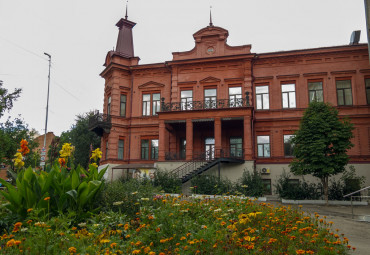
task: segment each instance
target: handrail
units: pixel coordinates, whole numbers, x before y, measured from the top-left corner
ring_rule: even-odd
[[[366,190],[370,188],[370,186],[369,186],[367,187],[366,187],[356,191],[343,196],[343,197],[347,197],[360,192],[364,190]]]

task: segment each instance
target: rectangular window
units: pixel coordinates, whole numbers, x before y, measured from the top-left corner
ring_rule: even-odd
[[[351,81],[349,80],[337,80],[336,83],[337,90],[337,94],[338,106],[347,105],[352,105],[352,100]]]
[[[258,157],[270,157],[270,137],[268,136],[257,136],[257,141]]]
[[[181,140],[180,138],[180,159],[186,159],[186,139],[182,138]]]
[[[272,193],[271,184],[271,179],[262,179],[263,184],[264,188],[264,194],[269,195],[273,194]]]
[[[370,104],[370,79],[365,79],[366,96],[367,98],[367,104]]]
[[[111,113],[111,96],[108,97],[107,111],[107,115],[110,115]]]
[[[229,90],[229,107],[241,107],[243,106],[242,99],[242,88],[240,87],[230,87]]]
[[[120,115],[121,117],[125,117],[126,115],[126,95],[121,95],[120,100]]]
[[[158,151],[159,140],[157,139],[144,139],[142,140],[141,141],[141,159],[148,160],[154,160],[158,159]]]
[[[269,109],[269,87],[267,86],[256,86],[256,105],[257,109]]]
[[[118,143],[118,159],[119,159],[123,160],[124,158],[124,140],[119,140]]]
[[[281,86],[282,92],[282,102],[283,108],[295,108],[296,106],[296,101],[295,88],[295,84],[284,84]]]
[[[152,106],[153,104],[152,109],[153,115],[157,115],[157,112],[161,111],[160,110],[160,94],[158,93],[154,93],[156,94],[152,94]]]
[[[105,154],[105,158],[107,161],[108,157],[108,149],[109,149],[108,145],[108,141],[106,141],[106,146],[105,150],[106,149]]]
[[[294,135],[284,135],[284,153],[285,157],[292,157],[293,155],[293,144],[291,142],[292,137],[294,137]]]
[[[212,108],[216,108],[217,104],[216,105],[217,95],[217,89],[205,89],[204,92],[204,108],[208,109]]]
[[[142,112],[143,116],[157,115],[157,114],[160,110],[160,93],[154,93],[152,94],[143,94],[143,108]]]
[[[191,110],[192,108],[193,95],[193,91],[191,90],[185,90],[181,91],[181,110]]]
[[[309,99],[309,103],[314,102],[312,101],[323,102],[323,88],[321,80],[320,82],[308,82]]]
[[[148,160],[149,158],[149,140],[141,140],[141,159],[143,159]]]
[[[150,114],[150,94],[143,94],[143,116],[149,116]]]
[[[240,137],[231,137],[230,140],[230,156],[233,157],[243,157],[243,152],[242,147],[243,149],[242,138]]]
[[[158,139],[154,139],[156,140],[151,140],[151,159],[158,159]]]

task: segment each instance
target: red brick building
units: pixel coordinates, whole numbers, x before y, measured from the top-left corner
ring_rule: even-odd
[[[122,175],[144,172],[148,175],[159,168],[171,171],[178,169],[178,174],[185,182],[201,172],[219,174],[233,180],[239,179],[244,169],[263,171],[266,187],[271,187],[284,168],[288,171],[291,158],[290,137],[298,127],[303,112],[312,99],[332,103],[339,111],[341,116],[349,116],[355,126],[353,143],[356,145],[349,151],[351,162],[356,168],[359,174],[366,175],[369,183],[370,176],[370,69],[367,44],[359,44],[267,53],[251,53],[251,45],[231,46],[227,45],[228,31],[211,23],[194,34],[195,46],[192,50],[173,53],[173,59],[162,63],[139,65],[139,58],[135,57],[132,30],[135,24],[126,18],[117,23],[119,30],[116,50],[108,52],[105,61],[105,68],[101,75],[105,80],[104,113],[91,122],[91,129],[102,136],[103,164],[110,164],[107,178],[114,179]],[[199,167],[203,169],[197,172],[191,172]]]

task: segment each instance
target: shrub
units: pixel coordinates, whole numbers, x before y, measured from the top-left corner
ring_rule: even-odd
[[[358,176],[357,177],[355,168],[352,164],[350,167],[349,165],[349,170],[345,170],[343,173],[342,177],[340,178],[344,185],[343,186],[343,195],[345,195],[356,191],[361,189],[361,187],[365,182],[366,178],[363,176]]]
[[[247,196],[255,197],[259,197],[263,196],[264,192],[264,185],[261,177],[259,173],[253,170],[251,174],[248,170],[244,170],[242,177],[238,180],[235,186],[237,191]]]
[[[174,175],[168,172],[163,171],[158,169],[155,173],[155,177],[153,181],[153,185],[160,188],[161,189],[165,192],[168,193],[180,193],[181,191],[181,187],[182,185],[181,180]]]
[[[305,182],[307,181],[300,182],[297,184],[292,183],[290,178],[290,174],[285,172],[285,169],[282,174],[277,181],[275,185],[276,191],[280,198],[289,199],[299,200],[310,199],[319,199],[321,196],[321,184],[309,183]]]
[[[342,176],[339,180],[335,181],[331,181],[331,183],[329,187],[329,199],[334,200],[349,200],[350,198],[351,197],[344,198],[343,196],[347,194],[349,194],[355,191],[360,190],[365,181],[365,177],[363,176],[357,176],[356,173],[354,166],[350,165],[352,166],[349,166],[349,170],[344,171]],[[355,194],[358,195],[360,194]]]
[[[126,214],[131,216],[135,214],[139,209],[142,202],[148,198],[151,202],[154,194],[159,193],[159,189],[153,186],[150,180],[140,180],[134,179],[126,180],[120,179],[106,184],[105,188],[102,191],[96,203],[96,204],[101,206],[103,210],[108,211],[122,212]]]
[[[219,178],[215,176],[211,175],[199,175],[191,179],[191,185],[193,189],[193,192],[198,194],[217,195],[233,193],[234,188],[232,183],[230,180],[223,178]]]

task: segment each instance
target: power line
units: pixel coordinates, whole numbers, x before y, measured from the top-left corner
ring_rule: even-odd
[[[61,85],[54,80],[53,79],[53,83],[54,83],[60,88],[66,92],[68,94],[78,101],[81,100],[75,96]]]
[[[36,53],[21,46],[11,41],[0,36],[0,40],[1,39],[16,47],[21,49],[27,52],[44,60],[48,60],[47,59],[43,57],[43,56]]]

